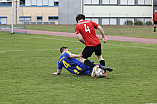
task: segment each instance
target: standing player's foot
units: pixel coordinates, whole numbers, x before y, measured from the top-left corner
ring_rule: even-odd
[[[103,69],[105,72],[106,70],[110,72],[114,70],[112,69],[104,66],[100,68]]]

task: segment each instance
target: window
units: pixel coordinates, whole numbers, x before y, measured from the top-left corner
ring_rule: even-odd
[[[110,0],[110,4],[117,4],[117,0]]]
[[[8,2],[7,4],[8,6],[12,6],[12,2]]]
[[[157,1],[155,0],[154,0],[153,4],[155,5],[153,6],[157,6]]]
[[[134,22],[134,18],[120,18],[120,25],[134,25],[129,22],[126,21],[132,21],[133,24]]]
[[[91,18],[87,17],[86,16],[86,20],[93,20]]]
[[[43,7],[47,6],[45,7],[50,6],[58,6],[59,4],[59,0],[20,0],[20,5],[29,6],[34,6],[32,7],[37,6],[37,7],[40,6],[38,7],[45,6]]]
[[[145,0],[145,5],[152,5],[152,0]]]
[[[91,0],[84,0],[84,4],[92,4]]]
[[[127,21],[127,19],[125,18],[120,18],[120,25],[125,25],[125,21]]]
[[[92,18],[92,21],[98,24],[99,24],[99,19],[97,18]]]
[[[102,25],[116,25],[117,23],[117,19],[115,18],[103,18],[102,21]]]
[[[102,4],[110,4],[109,0],[102,0]]]
[[[134,23],[134,18],[127,18],[125,22],[125,25],[133,25]]]
[[[54,0],[54,6],[58,6],[59,4],[59,0]]]
[[[145,23],[149,21],[153,21],[152,20],[151,18],[145,18]]]
[[[152,0],[138,0],[138,5],[152,5]]]
[[[19,21],[31,21],[31,16],[20,16],[19,19]]]
[[[120,0],[120,5],[135,5],[135,0]]]
[[[102,4],[117,4],[117,0],[102,0]]]
[[[109,25],[110,24],[109,19],[110,18],[104,18],[106,19],[102,19],[102,25]]]
[[[25,0],[20,0],[20,5],[25,5]]]
[[[50,21],[58,21],[58,16],[49,16],[48,19]]]
[[[36,5],[37,3],[37,1],[36,0],[32,0],[31,5]],[[45,0],[45,2],[46,2],[46,1]]]
[[[12,6],[12,2],[0,2],[0,7],[11,7]]]
[[[144,5],[144,0],[138,0],[138,4],[140,5]]]
[[[127,0],[120,0],[120,4],[123,5],[127,5]]]
[[[54,5],[57,6],[59,5],[59,2],[54,2]]]
[[[87,17],[86,16],[86,20],[91,20],[96,23],[99,24],[99,18]]]
[[[99,4],[99,0],[84,0],[84,4]]]
[[[117,23],[117,19],[115,18],[111,18],[110,21],[110,25],[116,25]]]
[[[92,4],[99,4],[99,0],[92,0]]]
[[[0,17],[0,24],[7,24],[7,17]]]
[[[37,21],[42,21],[42,16],[37,16]]]

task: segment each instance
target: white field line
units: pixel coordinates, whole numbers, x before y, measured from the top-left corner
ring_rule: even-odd
[[[137,48],[146,49],[153,50],[157,50],[157,49],[153,48],[141,47],[130,46],[118,45],[112,44],[108,44],[106,45],[116,46],[116,47],[102,48],[105,49],[109,49],[121,47],[130,48]],[[1,52],[14,52],[19,51],[17,52],[24,51],[40,51],[53,50],[60,50],[58,49],[41,49],[37,50],[8,50],[0,51]],[[57,40],[66,41],[75,42],[79,42],[79,40],[77,41],[68,40],[60,39],[51,38],[39,37],[32,37],[30,38],[35,38],[48,39]],[[78,49],[82,49],[84,48],[80,48]],[[6,39],[8,39],[7,37]],[[105,45],[104,43],[103,45]],[[4,39],[5,39],[5,38],[4,37]]]
[[[48,39],[52,39],[65,41],[76,42],[80,42],[78,41],[74,41],[61,39],[49,38],[39,37],[35,37],[37,38]],[[144,47],[136,47],[132,46],[128,46],[126,47],[135,48],[140,48],[144,49],[157,50],[157,49]],[[120,46],[124,47],[124,45],[119,45],[111,44],[107,44],[109,45],[116,46]],[[113,47],[112,46],[112,48],[113,48]]]
[[[57,49],[44,49],[32,50],[10,50],[0,51],[1,52],[25,52],[23,51],[27,52],[38,51],[36,52],[45,51],[58,51],[59,53],[59,48]],[[76,48],[78,49],[73,49],[75,50],[79,50],[84,48]],[[69,50],[71,50],[70,47]]]
[[[40,37],[34,37],[37,38],[46,39],[59,40],[65,41],[76,42],[80,42],[78,41],[67,40],[61,39],[50,38]]]
[[[12,38],[0,38],[0,39],[4,39],[2,40],[7,39],[14,39]]]
[[[37,50],[10,50],[0,51],[1,52],[19,52],[23,51],[21,52],[26,51],[26,52],[29,51],[27,52],[36,51],[41,51],[54,50],[58,50],[59,52],[59,49],[39,49]]]

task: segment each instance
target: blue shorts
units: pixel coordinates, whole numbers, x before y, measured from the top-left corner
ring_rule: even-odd
[[[82,70],[79,75],[81,75],[92,74],[93,68],[90,67],[84,64],[82,66]],[[99,65],[100,68],[103,66],[99,64],[96,65]]]

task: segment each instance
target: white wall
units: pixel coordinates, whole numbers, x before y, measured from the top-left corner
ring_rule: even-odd
[[[86,16],[87,17],[127,17],[125,16],[130,17],[152,17],[153,15],[153,6],[84,6],[84,13]]]

